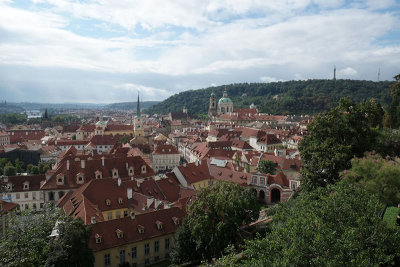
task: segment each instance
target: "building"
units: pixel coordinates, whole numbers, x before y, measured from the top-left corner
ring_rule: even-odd
[[[0,131],[0,146],[9,145],[10,143],[10,139],[9,135],[5,132],[4,131]]]
[[[5,236],[7,230],[11,219],[15,211],[19,209],[19,205],[15,203],[9,202],[2,200],[0,200],[0,238],[4,236]]]
[[[180,159],[180,155],[179,151],[175,148],[175,146],[168,144],[159,144],[155,149],[152,154],[153,162],[153,167],[156,172],[170,170],[179,165]]]
[[[173,172],[178,180],[184,187],[188,187],[197,190],[207,187],[212,184],[213,177],[210,175],[206,159],[202,161],[197,161],[193,163],[183,164],[185,165],[174,167]]]
[[[217,114],[217,109],[216,96],[214,92],[212,92],[210,97],[209,108],[208,114],[209,120],[212,120]]]
[[[251,173],[251,178],[250,187],[254,190],[256,194],[258,199],[266,203],[274,203],[285,202],[290,198],[294,191],[289,185],[293,182],[285,176],[283,172],[279,172],[279,173],[275,175],[267,174],[263,174],[259,172]]]
[[[143,137],[145,134],[143,126],[143,123],[141,115],[140,104],[139,94],[138,92],[137,107],[136,115],[134,118],[134,133],[135,137]]]
[[[3,179],[6,186],[6,191],[2,194],[3,198],[6,197],[11,201],[19,205],[22,210],[28,210],[28,209],[36,211],[43,208],[44,202],[44,193],[40,189],[41,185],[45,182],[45,175],[22,175],[20,176],[8,176]]]
[[[228,97],[227,91],[225,90],[221,99],[219,99],[218,104],[218,108],[217,112],[219,116],[220,115],[228,113],[232,113],[233,111],[233,104],[232,100]]]
[[[170,252],[173,246],[174,238],[174,234],[181,224],[182,220],[186,213],[178,208],[170,208],[137,215],[133,214],[124,218],[96,223],[92,227],[92,234],[90,238],[89,245],[93,252],[95,258],[94,267],[117,267],[127,263],[131,266],[137,267],[161,262],[170,258]]]

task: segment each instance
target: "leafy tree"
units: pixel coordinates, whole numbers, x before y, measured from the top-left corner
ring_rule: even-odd
[[[32,164],[28,164],[26,169],[27,173],[31,174],[32,173],[32,169],[34,165]]]
[[[12,165],[9,164],[5,166],[3,172],[5,176],[15,176],[16,174],[16,168]]]
[[[257,201],[254,195],[250,190],[232,182],[219,182],[207,188],[202,189],[197,195],[196,199],[189,208],[189,214],[186,218],[188,227],[182,234],[185,238],[178,238],[175,243],[178,248],[182,248],[187,245],[191,248],[193,242],[195,245],[195,255],[199,255],[203,259],[210,259],[216,256],[221,256],[225,249],[230,244],[236,244],[239,240],[239,229],[242,225],[247,224],[257,219],[258,215]],[[186,260],[186,250],[174,251],[174,262],[182,262]],[[190,231],[191,238],[188,237]]]
[[[400,164],[389,159],[384,159],[379,156],[381,155],[373,155],[371,154],[363,158],[354,158],[351,163],[352,163],[351,169],[343,173],[343,177],[358,186],[362,186],[369,192],[377,196],[380,201],[385,204],[391,206],[397,205],[400,201]]]
[[[190,228],[189,227],[188,221],[185,217],[181,226],[175,234],[175,239],[174,248],[171,254],[172,263],[177,264],[187,262],[198,262],[201,257],[196,250],[196,244],[192,237]]]
[[[120,139],[120,142],[123,144],[129,143],[130,141],[130,140],[129,136],[124,136],[126,135],[122,136]]]
[[[40,174],[40,171],[38,166],[33,166],[31,170],[31,174],[36,175]]]
[[[257,168],[260,172],[264,173],[275,174],[276,172],[275,163],[273,161],[267,160],[261,160],[258,167]]]
[[[396,128],[400,126],[400,74],[399,74],[394,77],[394,78],[396,82],[395,83],[391,85],[390,89],[392,98],[392,102],[389,105],[387,110],[385,114],[385,121],[384,119],[385,126],[392,128]]]
[[[384,156],[388,155],[392,157],[400,157],[400,129],[393,129],[385,128],[379,131],[379,135],[377,140],[377,144],[376,151],[380,154]]]
[[[3,168],[7,165],[8,161],[9,162],[7,158],[0,158],[0,167]]]
[[[80,267],[89,267],[94,265],[94,258],[93,253],[88,246],[91,233],[91,226],[86,226],[80,218],[76,220],[70,217],[64,217],[58,227],[60,238],[54,239],[50,241],[50,245],[48,257],[46,263],[47,266],[67,267],[71,266]]]
[[[51,169],[50,168],[48,165],[48,164],[41,162],[38,164],[39,172],[41,174],[45,174],[47,170]]]
[[[27,120],[27,115],[25,114],[11,113],[9,114],[0,114],[0,122],[7,124],[21,124],[26,122]]]
[[[46,205],[42,213],[35,213],[31,211],[24,211],[19,215],[15,216],[9,226],[7,237],[0,240],[0,265],[6,267],[18,267],[22,266],[27,267],[44,266],[49,252],[49,236],[56,222],[61,217],[54,206]]]
[[[23,169],[24,163],[22,161],[17,158],[14,163],[16,172],[19,173],[25,172],[24,171],[24,167]]]
[[[306,189],[311,189],[333,183],[339,180],[339,172],[350,167],[350,160],[355,156],[362,157],[365,151],[372,151],[377,145],[378,131],[372,127],[378,127],[376,119],[369,119],[379,117],[380,110],[375,108],[375,104],[356,104],[348,98],[340,99],[339,105],[327,112],[317,115],[314,120],[307,128],[309,133],[300,143],[299,148],[304,165],[302,171],[302,186]]]
[[[0,240],[0,266],[9,267],[18,267],[22,266],[26,267],[47,266],[93,266],[93,255],[88,246],[88,241],[91,234],[90,227],[84,226],[82,221],[72,219],[61,214],[56,207],[46,204],[41,212],[29,211],[24,211],[14,217],[9,225],[8,233],[6,237]],[[57,239],[53,239],[49,236],[58,220],[58,230],[60,235]]]
[[[247,242],[245,253],[246,259],[241,264],[245,266],[367,266],[394,265],[399,263],[400,247],[400,231],[389,228],[380,215],[385,207],[377,198],[361,188],[342,182],[336,185],[329,185],[325,188],[318,188],[284,204],[274,215],[270,231],[267,232],[265,237]]]

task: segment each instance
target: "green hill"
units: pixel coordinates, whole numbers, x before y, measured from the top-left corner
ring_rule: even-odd
[[[275,114],[314,114],[328,110],[336,105],[338,100],[343,97],[348,96],[357,102],[371,98],[375,98],[383,105],[388,104],[391,100],[389,88],[393,82],[385,81],[378,82],[359,80],[308,80],[306,81],[295,81],[264,83],[246,83],[234,84],[203,89],[185,91],[174,95],[163,101],[147,109],[146,112],[151,113],[166,114],[170,112],[181,112],[183,107],[186,106],[190,114],[204,114],[208,112],[208,107],[210,94],[214,91],[217,96],[217,100],[221,97],[225,87],[234,104],[234,108],[248,107],[253,102],[261,112]]]

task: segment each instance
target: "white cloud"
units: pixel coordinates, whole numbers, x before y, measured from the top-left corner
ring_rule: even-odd
[[[277,79],[278,78],[266,76],[262,76],[261,78],[260,76],[260,80],[267,83],[281,81]]]
[[[353,68],[351,67],[347,67],[343,69],[337,71],[337,78],[345,78],[352,77],[356,76],[358,72]]]

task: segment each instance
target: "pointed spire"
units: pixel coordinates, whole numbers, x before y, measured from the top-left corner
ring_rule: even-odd
[[[140,102],[139,97],[139,93],[138,91],[137,105],[137,115],[139,118],[140,114]]]

